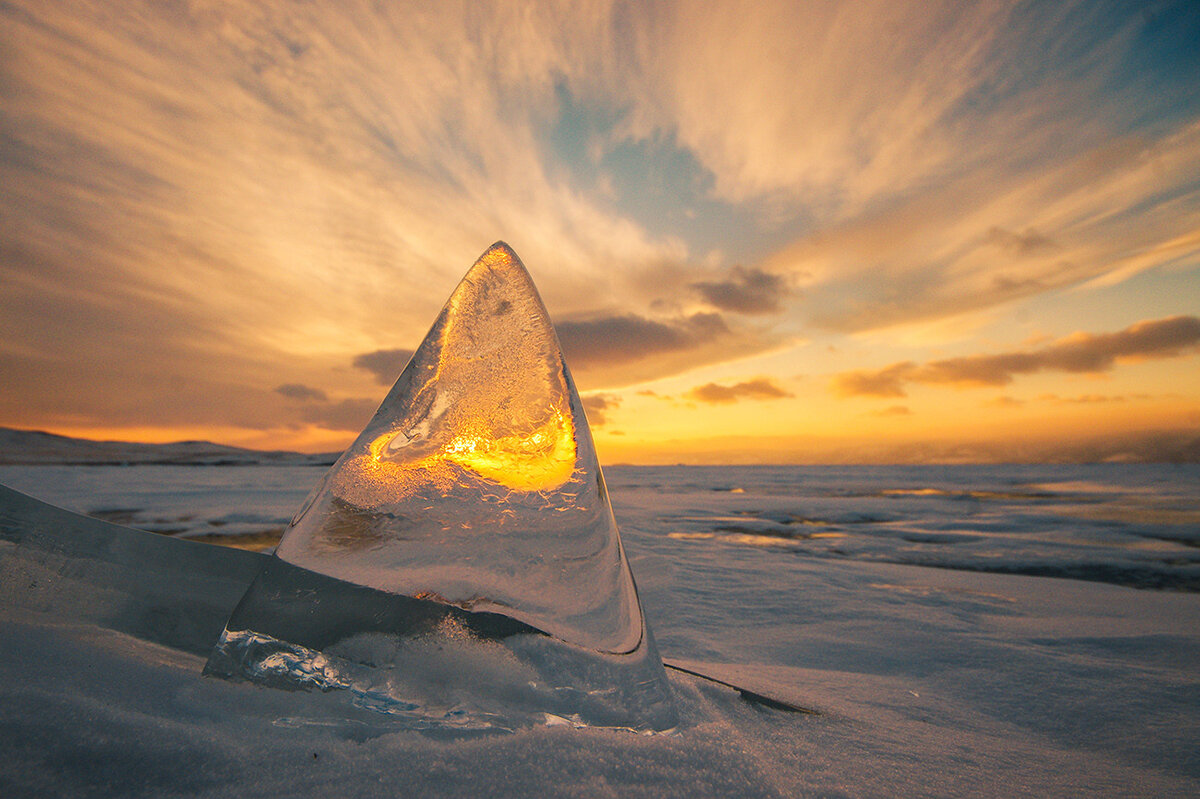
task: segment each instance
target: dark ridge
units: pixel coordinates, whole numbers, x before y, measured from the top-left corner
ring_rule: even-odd
[[[899,565],[983,573],[1020,575],[1103,583],[1142,590],[1161,590],[1200,594],[1200,561],[1163,563],[1162,568],[1138,567],[1099,563],[1051,564],[1025,563],[993,563],[962,561],[940,561],[913,559],[869,557],[852,558],[835,551],[829,554],[797,550],[796,554],[807,557],[844,559],[862,562],[890,563]],[[1192,566],[1174,573],[1172,568]]]
[[[792,704],[782,700],[776,699],[711,676],[684,667],[664,660],[663,664],[665,668],[674,670],[718,684],[736,691],[742,699],[748,703],[786,712],[814,715],[821,715],[820,711]]]
[[[333,465],[340,453],[307,454],[288,451],[262,451],[193,440],[161,444],[80,439],[45,432],[0,427],[0,465],[57,465],[80,466],[176,465],[230,466],[271,464],[278,465]]]
[[[967,571],[1079,580],[1104,583],[1145,590],[1167,590],[1191,593],[1200,593],[1200,563],[1179,564],[1197,567],[1184,573],[1173,573],[1169,570],[1173,564],[1164,564],[1164,569],[1142,568],[1132,568],[1111,564],[1084,563],[1074,564],[978,564],[957,562],[941,564],[921,562],[913,565]]]

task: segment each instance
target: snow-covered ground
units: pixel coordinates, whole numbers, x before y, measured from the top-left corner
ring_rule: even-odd
[[[665,659],[819,711],[820,715],[788,713],[749,704],[727,689],[671,671],[682,724],[673,734],[644,736],[610,730],[540,727],[505,735],[453,740],[389,728],[384,719],[351,715],[333,697],[282,692],[198,677],[207,648],[263,556],[125,531],[66,516],[0,492],[0,787],[6,796],[56,793],[258,795],[546,795],[591,796],[1195,795],[1200,792],[1200,579],[1200,469],[1194,466],[611,468],[605,474],[648,618]],[[260,532],[284,525],[322,470],[309,467],[37,467],[0,467],[0,482],[74,509],[183,535]],[[46,530],[35,542],[19,531]]]

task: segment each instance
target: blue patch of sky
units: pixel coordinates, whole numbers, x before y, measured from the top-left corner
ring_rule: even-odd
[[[660,131],[645,139],[618,138],[614,133],[622,119],[622,111],[581,103],[563,82],[556,86],[559,114],[546,135],[551,174],[566,180],[576,190],[636,221],[652,235],[680,237],[688,246],[690,255],[698,260],[714,249],[722,252],[727,263],[750,264],[791,240],[808,220],[802,212],[780,219],[777,210],[769,214],[761,203],[732,204],[713,196],[714,177],[688,148],[679,145],[673,133]]]
[[[1138,106],[1141,113],[1133,119],[1138,126],[1166,122],[1171,124],[1197,116],[1200,111],[1200,4],[1192,0],[1181,2],[1156,2],[1132,5],[1140,17],[1134,40],[1123,65],[1146,101]]]
[[[1021,103],[1021,96],[1044,84],[1087,85],[1098,76],[1102,79],[1096,92],[1081,94],[1051,113],[1093,113],[1099,108],[1108,108],[1107,117],[1121,127],[1102,132],[1108,135],[1161,130],[1195,117],[1200,110],[1200,4],[1194,1],[1133,3],[1117,0],[1067,5],[1058,0],[1033,0],[1016,9],[1007,26],[1029,35],[1000,37],[1002,50],[992,56],[1004,65],[960,101],[945,121],[960,124],[985,121],[989,110]]]

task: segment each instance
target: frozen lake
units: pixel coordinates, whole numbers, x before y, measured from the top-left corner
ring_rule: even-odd
[[[204,761],[206,769],[186,774],[159,773],[151,791],[120,771],[103,772],[111,792],[240,794],[256,779],[264,793],[307,789],[366,791],[401,773],[410,788],[456,795],[696,795],[1185,795],[1200,794],[1200,592],[1200,468],[1193,466],[1098,465],[1092,466],[762,467],[609,467],[605,476],[646,612],[665,659],[773,692],[822,714],[811,717],[752,708],[673,677],[684,724],[674,735],[646,738],[587,730],[529,731],[488,742],[449,745],[401,732],[355,743],[324,729],[280,729],[281,702],[266,691],[196,682],[201,661],[107,644],[91,650],[39,616],[12,615],[8,629],[16,642],[0,662],[0,728],[9,756],[0,784],[69,786],[96,776],[69,765],[94,743],[63,720],[84,717],[138,763],[186,756]],[[286,522],[323,471],[313,467],[38,467],[0,467],[0,482],[61,506],[176,536],[224,536],[262,547]],[[48,678],[28,679],[40,662],[68,672],[72,692],[57,697],[43,718]],[[11,782],[29,763],[49,775],[41,782]],[[295,758],[323,756],[321,771]]]
[[[609,467],[606,472],[614,510],[632,556],[649,551],[685,560],[715,557],[746,547],[768,550],[781,561],[812,557],[898,563],[942,568],[1074,578],[1136,587],[1199,591],[1200,582],[1200,465],[1095,465],[704,467]],[[153,532],[190,537],[263,549],[281,532],[325,469],[311,466],[150,466],[0,466],[0,482],[63,508]]]

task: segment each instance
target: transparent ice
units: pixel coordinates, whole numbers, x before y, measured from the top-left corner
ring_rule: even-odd
[[[648,730],[669,728],[675,718],[662,665],[644,620],[579,397],[565,363],[552,324],[524,266],[508,246],[498,242],[474,263],[372,420],[318,485],[286,531],[274,555],[233,614],[207,667],[210,674],[295,689],[349,692],[356,704],[406,718],[415,724],[505,728],[545,719]]]

